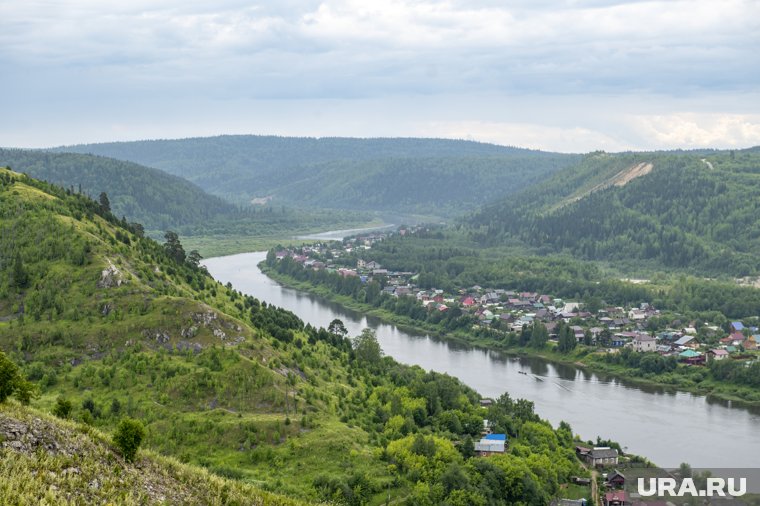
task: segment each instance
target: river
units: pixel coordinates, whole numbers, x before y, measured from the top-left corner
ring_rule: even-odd
[[[694,467],[725,468],[756,468],[760,460],[760,409],[733,406],[729,403],[687,393],[637,386],[569,366],[554,364],[538,359],[511,357],[495,352],[472,348],[406,332],[373,318],[351,311],[309,294],[283,287],[263,274],[257,266],[267,255],[264,251],[208,259],[203,262],[215,278],[259,299],[292,311],[304,321],[316,326],[326,326],[337,317],[344,322],[351,335],[356,335],[365,327],[373,328],[385,353],[404,363],[413,364],[457,377],[483,395],[495,398],[507,391],[513,398],[524,398],[535,402],[537,414],[555,424],[566,420],[583,439],[596,439],[596,435],[618,441],[627,451],[645,456],[660,466],[673,468],[686,461]]]

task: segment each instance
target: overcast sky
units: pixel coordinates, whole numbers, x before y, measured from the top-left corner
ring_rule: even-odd
[[[159,0],[0,0],[0,146],[37,147],[85,142],[243,133],[283,135],[381,137],[410,136],[461,138],[549,150],[572,151],[713,147],[746,147],[760,144],[760,0],[619,1],[609,0],[327,0],[323,1]]]

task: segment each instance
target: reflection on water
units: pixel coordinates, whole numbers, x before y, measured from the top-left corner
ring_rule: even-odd
[[[397,226],[394,224],[381,225],[383,226],[361,228],[331,231],[306,235],[296,236],[296,239],[334,241],[339,241],[346,237],[366,232],[381,231],[394,229]]]
[[[310,325],[327,327],[334,318],[342,319],[351,335],[357,335],[365,327],[374,328],[385,353],[400,361],[456,376],[483,395],[495,398],[507,391],[514,398],[525,398],[534,401],[538,414],[556,424],[565,419],[583,439],[613,438],[633,452],[646,456],[661,466],[676,467],[683,461],[695,467],[755,467],[760,449],[760,408],[739,408],[736,404],[649,385],[641,386],[568,365],[552,364],[537,358],[508,356],[502,353],[472,348],[462,343],[446,342],[427,335],[417,335],[311,295],[282,287],[261,273],[256,265],[265,258],[265,253],[250,253],[210,259],[204,262],[213,276],[224,283],[231,282],[236,289],[292,311]]]

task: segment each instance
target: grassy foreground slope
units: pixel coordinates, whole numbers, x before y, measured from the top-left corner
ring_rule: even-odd
[[[270,491],[309,501],[328,501],[347,505],[383,504],[389,496],[397,504],[544,504],[565,493],[570,476],[584,474],[574,455],[572,430],[566,423],[556,430],[534,413],[532,403],[503,396],[488,408],[480,407],[478,394],[451,377],[399,364],[383,355],[371,333],[349,341],[339,327],[316,330],[288,312],[220,285],[183,253],[177,242],[161,246],[85,197],[0,168],[0,346],[41,389],[31,408],[52,413],[61,402],[70,401],[74,409],[65,417],[109,433],[124,415],[141,420],[147,428],[145,448]],[[487,459],[472,458],[472,439],[479,437],[484,418],[492,421],[495,431],[508,433],[511,440],[509,453]]]
[[[113,504],[134,505],[143,504],[252,505],[293,506],[304,504],[299,501],[269,493],[240,481],[219,477],[201,468],[190,466],[151,451],[141,451],[136,462],[126,462],[113,448],[109,436],[90,426],[60,419],[40,411],[20,406],[15,402],[0,405],[0,489],[0,503],[8,505]]]
[[[93,144],[56,148],[62,151],[99,154],[151,166],[188,179],[211,193],[237,203],[246,203],[255,198],[272,198],[271,203],[317,208],[332,208],[441,216],[451,216],[475,209],[484,202],[509,194],[537,181],[577,160],[578,156],[543,152],[460,140],[399,138],[358,139],[354,138],[306,138],[239,135],[216,137]]]

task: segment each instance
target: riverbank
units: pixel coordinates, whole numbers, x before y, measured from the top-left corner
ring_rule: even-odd
[[[267,250],[278,246],[289,247],[331,239],[328,234],[334,233],[373,230],[392,226],[379,218],[368,221],[349,221],[335,226],[353,227],[342,230],[327,232],[321,232],[326,227],[321,227],[317,229],[295,229],[270,235],[228,234],[194,235],[181,235],[181,241],[186,251],[196,250],[205,258],[216,257],[249,252]]]
[[[313,294],[328,301],[335,303],[346,309],[374,317],[408,332],[427,334],[439,339],[487,350],[497,351],[506,355],[538,358],[552,363],[581,368],[635,386],[651,388],[666,392],[684,392],[707,397],[711,399],[750,406],[760,406],[760,392],[747,387],[704,379],[697,382],[684,375],[668,373],[661,375],[647,374],[641,376],[639,371],[616,364],[611,364],[604,361],[605,353],[580,346],[570,353],[562,354],[551,349],[538,349],[527,347],[509,347],[498,341],[491,339],[476,337],[464,332],[446,332],[434,325],[425,324],[380,308],[359,302],[350,297],[336,294],[324,286],[315,286],[305,281],[300,281],[276,271],[262,262],[259,267],[263,273],[284,286]]]

